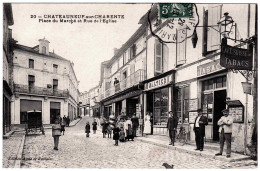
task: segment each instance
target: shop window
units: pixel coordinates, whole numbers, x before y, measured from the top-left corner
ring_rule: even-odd
[[[178,88],[177,93],[177,115],[179,118],[179,122],[182,123],[188,123],[189,121],[189,86],[185,86],[187,87]]]
[[[221,76],[223,77],[219,77],[208,80],[203,81],[202,86],[203,86],[202,89],[203,91],[216,89],[221,88],[227,87],[226,86],[226,76]]]
[[[29,68],[33,68],[32,69],[34,68],[34,60],[33,59],[29,59]]]
[[[168,88],[163,88],[165,89],[161,89],[154,92],[154,125],[161,125],[166,126],[168,119]]]

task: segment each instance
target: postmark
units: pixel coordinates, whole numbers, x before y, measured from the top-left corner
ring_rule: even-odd
[[[196,28],[199,23],[199,17],[197,9],[196,4],[186,4],[182,5],[178,4],[167,4],[163,3],[165,4],[152,4],[152,6],[148,13],[148,21],[150,28],[151,34],[156,37],[161,41],[167,43],[181,43],[185,40],[191,37],[196,29]]]

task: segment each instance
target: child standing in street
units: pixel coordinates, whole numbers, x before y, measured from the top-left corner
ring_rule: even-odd
[[[89,122],[87,122],[85,128],[86,137],[89,137],[90,130],[90,126]]]
[[[92,122],[93,128],[93,133],[96,134],[97,127],[97,123],[95,118],[93,124]]]
[[[54,150],[58,150],[59,138],[61,135],[61,127],[59,121],[59,119],[57,119],[56,118],[55,123],[52,127],[52,135],[54,139]]]
[[[108,139],[109,138],[111,138],[112,131],[113,129],[111,124],[109,124],[107,128]]]
[[[113,130],[113,140],[115,140],[115,144],[113,145],[118,146],[119,135],[120,129],[117,127],[116,126]]]

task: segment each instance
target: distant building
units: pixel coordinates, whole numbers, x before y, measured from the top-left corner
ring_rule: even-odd
[[[101,116],[100,107],[100,90],[99,86],[97,86],[92,88],[88,91],[89,99],[89,112],[90,116],[96,117],[100,117]]]
[[[79,102],[80,100],[79,104],[80,102],[79,108],[80,106],[80,115],[85,115],[83,116],[88,115],[89,115],[89,112],[90,108],[89,110],[90,102],[89,94],[86,90],[85,92],[80,93]]]
[[[13,55],[13,50],[12,45],[14,41],[12,38],[12,30],[7,27],[10,26],[14,24],[13,17],[12,8],[11,4],[7,3],[4,3],[3,6],[3,135],[11,130],[11,104],[13,92],[13,75],[12,77],[13,71],[12,65]]]
[[[45,39],[39,39],[39,45],[33,47],[29,47],[16,44],[14,51],[14,90],[15,98],[12,107],[12,124],[14,125],[27,123],[27,112],[35,110],[40,111],[42,115],[42,120],[43,124],[52,124],[57,116],[69,116],[72,121],[78,114],[79,91],[78,93],[78,82],[73,68],[74,64],[68,60],[58,55],[53,52],[49,52],[49,41]]]

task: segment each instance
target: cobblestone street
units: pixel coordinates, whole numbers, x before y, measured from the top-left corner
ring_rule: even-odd
[[[76,127],[67,128],[64,136],[60,137],[59,151],[53,150],[53,139],[51,135],[51,130],[47,130],[45,135],[34,135],[26,137],[22,165],[23,168],[95,168],[119,168],[138,169],[136,168],[145,169],[164,169],[163,163],[173,164],[175,169],[198,168],[219,168],[242,167],[240,166],[249,167],[243,162],[230,163],[196,156],[168,149],[154,145],[137,141],[132,141],[123,143],[119,143],[119,146],[114,146],[114,142],[112,139],[104,138],[99,130],[95,135],[92,131],[89,138],[85,138],[84,127],[87,118],[83,118]],[[256,168],[250,165],[249,168]]]

